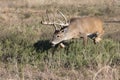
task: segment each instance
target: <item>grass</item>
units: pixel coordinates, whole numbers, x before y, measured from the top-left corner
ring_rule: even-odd
[[[50,26],[45,26],[40,24],[41,20],[41,17],[45,14],[45,10],[44,9],[50,8],[50,13],[55,10],[60,9],[65,15],[69,15],[66,17],[77,16],[82,16],[86,15],[93,16],[98,16],[108,20],[110,16],[111,17],[114,17],[114,15],[117,20],[120,16],[119,15],[119,9],[116,14],[117,7],[109,8],[112,6],[108,6],[104,5],[101,7],[102,6],[91,5],[93,6],[87,5],[82,5],[76,4],[76,6],[72,5],[67,5],[59,4],[51,3],[53,4],[42,5],[31,7],[23,6],[21,7],[13,5],[11,8],[14,8],[11,10],[7,9],[9,10],[4,9],[1,14],[5,13],[4,14],[4,17],[0,15],[0,19],[2,19],[0,25],[0,80],[10,80],[8,79],[17,80],[119,80],[120,78],[120,50],[119,23],[117,23],[105,24],[105,31],[106,31],[102,41],[98,44],[94,45],[92,40],[90,39],[88,40],[88,44],[85,48],[82,43],[82,39],[71,40],[66,42],[66,47],[62,48],[59,46],[52,48],[49,42],[51,39],[54,31],[52,27]]]
[[[50,46],[49,41],[50,38],[45,36],[50,36],[53,34],[45,34],[41,36],[43,37],[38,38],[34,37],[36,36],[34,29],[35,28],[24,26],[26,27],[23,33],[20,33],[16,31],[12,34],[9,36],[8,36],[0,41],[0,61],[5,64],[6,64],[8,69],[11,67],[13,71],[15,66],[11,64],[17,64],[18,71],[17,72],[19,73],[16,73],[16,69],[13,73],[18,75],[18,78],[21,78],[20,75],[25,79],[27,79],[25,75],[21,71],[21,69],[25,69],[22,67],[25,67],[27,63],[28,64],[34,68],[34,67],[39,69],[39,71],[44,72],[46,72],[46,68],[47,69],[51,71],[55,71],[52,75],[56,75],[55,74],[57,70],[62,69],[69,70],[67,71],[75,70],[76,72],[82,70],[83,68],[90,69],[98,70],[98,68],[101,68],[106,65],[112,68],[115,67],[120,66],[120,61],[119,63],[120,55],[120,42],[113,41],[112,39],[105,39],[101,42],[98,44],[94,45],[91,39],[88,40],[88,44],[84,49],[81,39],[69,41],[69,45],[67,45],[64,49],[59,47],[59,46],[56,48],[55,49]],[[62,79],[62,77],[66,77],[65,75],[68,75],[66,76],[70,77],[70,75],[66,73],[59,72],[59,76],[58,74],[57,77],[61,77],[60,79]],[[82,75],[87,76],[86,79],[89,77],[90,73],[88,75],[87,71]],[[116,80],[120,77],[118,76],[117,75]],[[13,69],[11,66],[11,65],[14,66]],[[28,79],[30,78],[27,74]],[[73,73],[69,72],[71,73],[69,74],[75,74]],[[115,72],[117,74],[119,75],[119,73]],[[43,79],[45,78],[42,75]],[[101,73],[103,72],[99,72],[99,74]],[[75,76],[79,76],[78,74]],[[114,74],[114,73],[113,73],[112,78]],[[77,79],[76,77],[74,80]],[[112,74],[111,72],[110,76]],[[44,30],[47,31],[49,30]]]

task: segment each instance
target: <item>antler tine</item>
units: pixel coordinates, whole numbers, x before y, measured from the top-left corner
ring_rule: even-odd
[[[41,24],[46,24],[47,23],[43,17],[42,15],[42,19]]]
[[[41,24],[47,24],[47,22],[46,22],[44,17],[42,15],[42,19]],[[46,14],[47,16],[47,11]]]
[[[53,24],[53,25],[55,29],[56,32],[57,28],[56,24]]]
[[[67,22],[67,18],[65,16],[62,12],[58,10],[58,11],[62,16],[64,18],[66,26],[68,23]]]
[[[48,10],[47,9],[46,14],[49,22],[50,22],[50,18],[48,14]]]
[[[65,26],[64,22],[62,20],[58,19],[58,20],[61,24],[60,25],[60,29],[64,26]]]
[[[55,29],[56,32],[57,28],[57,27],[55,23],[55,19],[56,15],[54,13],[53,18],[53,22],[54,24],[53,25]]]
[[[43,21],[41,21],[42,24],[49,25],[53,25],[55,23],[52,23],[48,14],[48,10],[46,10],[46,15],[45,13],[46,17],[44,17],[48,19],[47,20],[46,22],[44,18],[43,17]]]
[[[61,23],[63,23],[63,21],[59,19],[57,20]]]

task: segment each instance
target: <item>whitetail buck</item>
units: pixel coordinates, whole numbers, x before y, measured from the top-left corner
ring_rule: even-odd
[[[62,42],[62,41],[69,40],[75,38],[83,38],[83,42],[85,46],[87,43],[87,37],[89,37],[93,39],[94,43],[96,43],[100,41],[101,39],[101,37],[104,33],[103,27],[103,23],[102,20],[98,19],[100,18],[92,17],[78,17],[72,18],[69,20],[69,24],[66,17],[59,11],[60,15],[61,14],[65,21],[65,22],[64,24],[61,20],[60,22],[62,23],[58,23],[54,20],[55,21],[50,21],[49,19],[49,22],[43,21],[41,22],[42,24],[53,25],[55,29],[55,31],[53,35],[53,37],[51,41],[52,44],[55,45],[59,43],[61,43],[60,45],[63,47],[65,47],[63,43]],[[60,29],[57,29],[56,25],[62,26],[61,27]]]

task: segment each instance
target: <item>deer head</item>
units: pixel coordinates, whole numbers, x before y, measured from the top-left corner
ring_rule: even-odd
[[[65,35],[67,31],[67,27],[69,24],[67,21],[67,19],[63,13],[59,11],[56,12],[59,13],[62,17],[64,19],[64,23],[63,21],[59,19],[55,20],[55,18],[56,16],[53,17],[53,19],[50,18],[46,10],[46,16],[47,14],[48,21],[45,21],[43,18],[43,21],[41,21],[42,24],[47,25],[52,25],[53,26],[55,31],[54,32],[52,40],[50,42],[54,45],[55,45],[63,41],[64,39],[65,41]],[[59,29],[57,26],[57,25],[61,27]],[[63,45],[63,44],[62,43],[62,45]]]

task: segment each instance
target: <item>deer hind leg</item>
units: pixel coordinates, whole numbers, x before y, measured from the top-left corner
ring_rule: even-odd
[[[95,33],[97,34],[97,36],[94,40],[94,42],[95,44],[101,41],[102,40],[101,37],[104,33],[104,31],[99,32]]]

